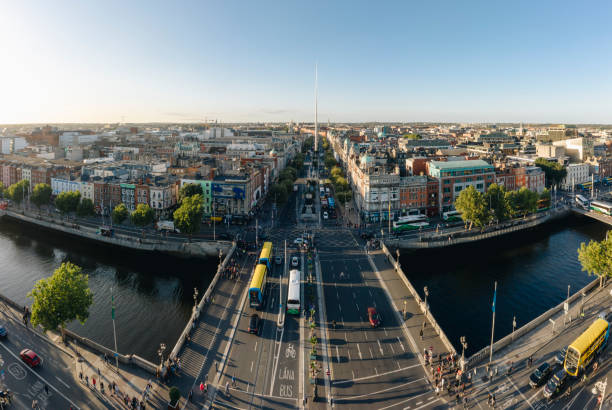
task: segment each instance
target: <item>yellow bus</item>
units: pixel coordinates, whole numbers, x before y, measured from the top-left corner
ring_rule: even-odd
[[[267,279],[267,268],[265,264],[258,264],[255,269],[251,282],[249,289],[249,303],[252,308],[260,309],[264,303],[265,290]]]
[[[569,375],[576,377],[587,368],[595,356],[599,354],[607,344],[610,330],[610,324],[604,319],[598,318],[593,324],[572,343],[568,347],[564,363],[564,368]]]
[[[264,242],[260,255],[258,264],[264,264],[267,266],[268,270],[271,269],[272,259],[273,259],[272,248],[272,242]]]

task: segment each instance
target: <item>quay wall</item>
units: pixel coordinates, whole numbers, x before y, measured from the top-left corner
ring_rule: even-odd
[[[404,283],[418,304],[424,315],[426,311],[426,307],[424,302],[403,271],[400,265],[389,251],[386,245],[382,242],[382,249],[389,261],[394,267],[396,273]],[[443,330],[439,325],[430,311],[427,312],[427,317],[436,332],[440,337],[443,343],[450,353],[455,354],[457,353],[455,348],[448,338]]]
[[[88,239],[93,241],[102,242],[114,246],[118,246],[146,252],[161,252],[186,257],[204,257],[217,256],[220,249],[226,252],[231,248],[231,242],[227,241],[201,241],[193,242],[171,241],[166,241],[154,238],[137,238],[133,236],[115,233],[113,237],[108,237],[97,234],[97,229],[85,226],[80,226],[77,230],[71,222],[58,222],[52,218],[39,215],[31,216],[9,210],[0,210],[0,216],[5,216],[19,221],[37,225],[45,228]]]
[[[572,211],[564,207],[549,211],[546,214],[533,216],[525,220],[516,220],[505,223],[502,228],[491,231],[479,233],[463,237],[453,238],[449,238],[448,234],[423,234],[423,241],[418,238],[411,239],[391,238],[384,239],[386,243],[391,246],[403,249],[416,249],[437,248],[450,246],[474,242],[528,229],[567,215]]]
[[[564,301],[555,306],[521,327],[515,330],[514,335],[511,333],[499,340],[493,343],[493,353],[494,353],[508,346],[539,326],[546,322],[552,317],[563,310],[565,301]],[[466,363],[470,368],[476,365],[480,362],[489,357],[491,345],[488,345],[472,355],[468,358]],[[598,289],[599,279],[598,277],[577,292],[570,296],[569,301],[570,305],[578,299],[584,293],[585,295]]]

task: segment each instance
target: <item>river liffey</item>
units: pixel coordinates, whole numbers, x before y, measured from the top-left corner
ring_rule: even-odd
[[[160,343],[166,343],[168,351],[174,346],[192,311],[194,287],[201,296],[207,288],[216,270],[218,259],[184,259],[161,254],[138,253],[124,249],[105,246],[41,229],[4,218],[0,222],[0,293],[22,304],[32,304],[27,295],[37,280],[50,276],[62,262],[69,261],[81,266],[89,276],[89,283],[94,296],[89,318],[85,324],[71,323],[68,327],[82,336],[87,337],[110,348],[114,347],[111,311],[111,287],[115,298],[117,343],[119,352],[126,354],[137,354],[154,362],[158,361],[157,353]]]
[[[467,245],[440,249],[403,252],[400,259],[404,271],[422,297],[424,285],[429,289],[428,304],[437,321],[458,350],[460,336],[466,336],[468,344],[467,354],[473,353],[489,344],[491,335],[492,307],[494,281],[498,282],[496,312],[495,341],[512,332],[512,322],[515,315],[518,328],[567,298],[568,284],[572,295],[595,278],[582,271],[576,254],[581,242],[604,239],[609,226],[585,217],[572,216],[545,225],[529,231]]]

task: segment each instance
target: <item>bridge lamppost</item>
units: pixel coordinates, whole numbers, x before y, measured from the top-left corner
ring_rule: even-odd
[[[517,324],[516,321],[516,316],[513,316],[513,320],[512,325],[513,325],[512,336],[512,341],[514,341],[514,335]]]
[[[425,301],[425,318],[427,318],[427,314],[428,308],[427,299],[429,295],[429,291],[427,286],[424,287]]]
[[[462,372],[466,371],[465,370],[465,350],[466,350],[468,346],[465,335],[460,337],[460,341],[462,348],[461,367]]]
[[[194,296],[193,294],[194,302],[194,313],[197,308],[197,301],[198,293],[199,293],[197,288],[195,286],[194,289]]]
[[[163,368],[163,355],[166,348],[166,344],[164,343],[160,343],[160,347],[157,352],[159,357],[160,357],[160,368],[164,369]]]

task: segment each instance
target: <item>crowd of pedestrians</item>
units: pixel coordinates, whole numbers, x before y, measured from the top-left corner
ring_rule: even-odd
[[[79,376],[80,382],[85,384],[89,388],[98,392],[104,397],[113,398],[125,405],[125,408],[142,410],[146,409],[147,398],[152,393],[153,386],[150,379],[140,398],[135,395],[131,395],[127,393],[127,389],[123,391],[114,380],[105,384],[100,369],[98,368],[96,373],[89,375],[79,372]]]
[[[456,401],[456,405],[463,405],[464,409],[468,407],[468,396],[466,392],[466,387],[471,387],[471,372],[464,375],[460,368],[456,355],[441,353],[437,356],[433,354],[433,348],[428,349],[424,349],[424,357],[426,365],[429,365],[432,378],[432,382],[437,396],[439,396],[445,392]]]

